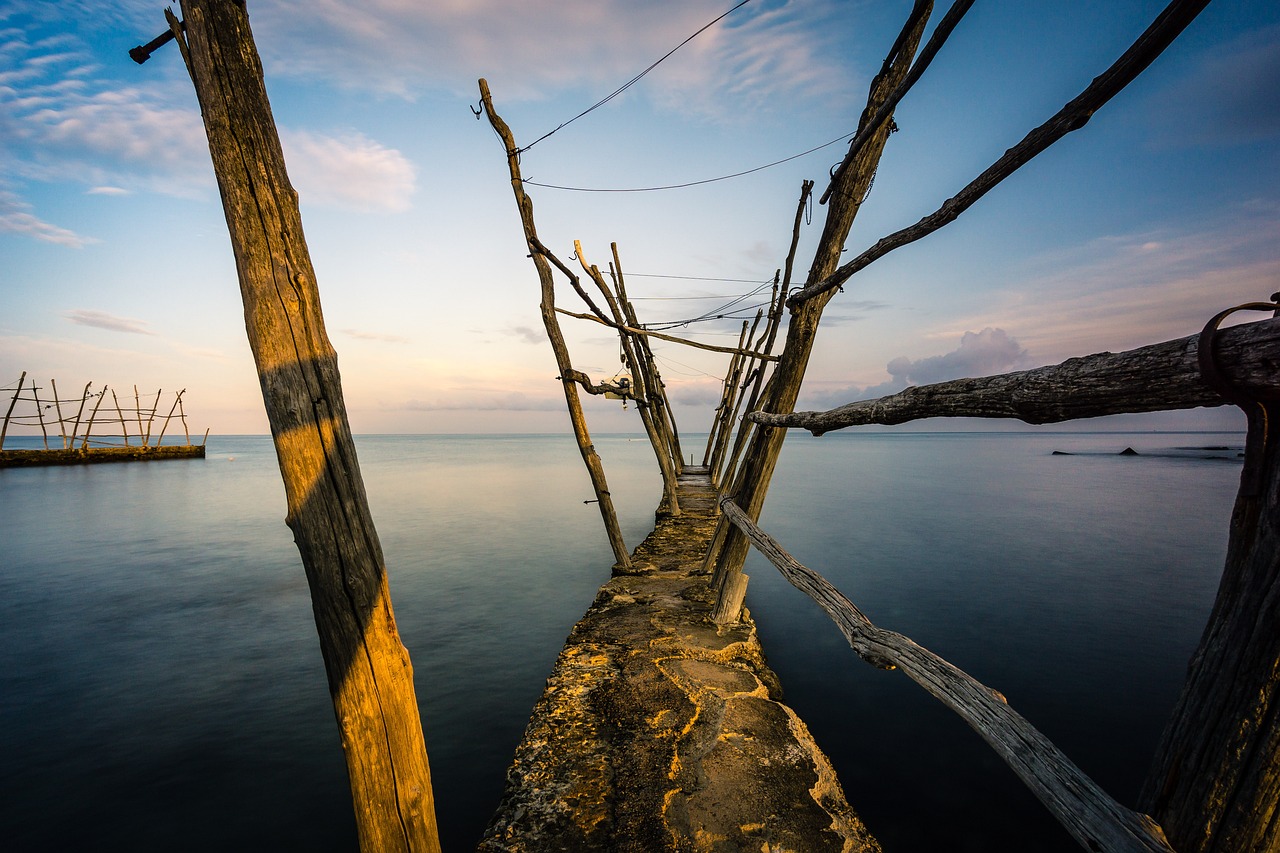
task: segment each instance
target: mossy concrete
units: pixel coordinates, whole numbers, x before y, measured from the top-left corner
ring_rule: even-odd
[[[848,804],[829,762],[795,713],[780,701],[779,680],[767,665],[749,614],[739,624],[719,628],[708,618],[715,600],[700,566],[717,521],[716,496],[704,470],[693,469],[680,478],[680,517],[659,519],[652,534],[634,551],[632,573],[616,575],[600,589],[594,602],[567,640],[509,769],[506,791],[479,847],[480,851],[880,851]]]

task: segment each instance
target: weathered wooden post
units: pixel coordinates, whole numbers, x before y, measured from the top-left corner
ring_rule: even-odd
[[[1228,311],[1211,321],[1201,338],[1198,353],[1205,381],[1246,412],[1249,426],[1241,483],[1231,519],[1228,552],[1216,600],[1201,641],[1192,658],[1183,691],[1163,737],[1140,798],[1140,806],[1160,822],[1178,853],[1225,853],[1280,850],[1280,381],[1268,390],[1241,390],[1227,385],[1214,365],[1213,343],[1216,327]]]
[[[124,444],[127,448],[129,445],[129,436],[127,430],[127,422],[119,405],[117,396],[113,388],[111,392],[121,427]]]
[[[162,445],[164,434],[174,413],[177,409],[185,389],[181,389],[175,397],[175,401],[165,419],[157,441],[157,446]]]
[[[860,118],[859,133],[869,132],[866,144],[850,150],[834,180],[829,209],[807,281],[821,281],[837,269],[843,245],[872,180],[890,132],[890,114],[880,115],[879,110],[906,76],[932,8],[932,2],[917,2],[878,74],[871,83],[867,104]],[[833,291],[801,304],[790,316],[786,342],[774,374],[766,406],[772,413],[793,411],[816,337],[818,323]],[[739,487],[733,497],[751,520],[758,520],[787,430],[761,427],[754,430],[742,464]],[[736,601],[727,600],[723,591],[715,613],[718,623],[737,620],[746,586],[737,580],[751,544],[742,532],[722,518],[715,542],[717,553],[709,553],[707,563],[715,565],[715,585],[722,590],[728,589]]]
[[[0,450],[3,450],[4,440],[12,413],[21,392],[26,375],[26,371],[22,371],[19,382],[9,405],[4,418],[3,425],[0,429]]]
[[[541,293],[540,311],[557,363],[573,430],[582,459],[591,479],[597,502],[615,558],[615,566],[624,569],[630,568],[630,556],[623,540],[601,461],[592,443],[583,413],[568,351],[556,314],[554,280],[547,252],[537,237],[532,201],[524,190],[519,165],[518,151],[510,127],[495,113],[487,81],[482,78],[478,81],[484,112],[503,144],[507,156],[512,189],[515,197],[528,247],[539,278]]]
[[[162,393],[162,389],[158,389],[155,398],[152,409],[148,417],[145,435],[143,442],[144,446],[150,446],[151,431],[153,426],[160,399]]]
[[[42,433],[44,449],[48,451],[48,436],[45,423],[43,416],[43,410],[38,395],[38,387],[33,383],[32,388],[33,398],[35,403],[38,420]]]
[[[99,393],[88,422],[81,447],[83,449],[87,449],[89,442],[92,429],[96,416],[98,410],[105,397],[107,388],[104,384],[104,388]]]
[[[74,447],[85,405],[87,401],[92,383],[87,383],[82,393],[82,397],[73,428],[72,434],[70,440],[69,447]]]
[[[369,510],[346,414],[335,353],[324,328],[316,279],[304,238],[296,194],[289,181],[244,3],[227,0],[182,0],[183,23],[166,13],[198,96],[233,248],[245,310],[246,325],[286,492],[288,516],[309,582],[315,618],[350,779],[360,846],[363,851],[439,851],[432,790],[409,657],[396,629],[381,549]]]
[[[68,445],[63,416],[61,412],[60,403],[55,380],[51,379],[50,382],[53,395],[53,401],[58,419],[58,428],[63,444],[63,449],[67,449]]]

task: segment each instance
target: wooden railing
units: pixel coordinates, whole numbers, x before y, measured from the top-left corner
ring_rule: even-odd
[[[1078,842],[1089,851],[1173,851],[1159,826],[1146,815],[1138,814],[1117,803],[1040,732],[1009,706],[1004,696],[903,635],[875,626],[854,604],[820,574],[801,564],[758,526],[727,496],[720,498],[721,511],[790,582],[816,602],[837,625],[856,653],[866,662],[883,669],[899,669],[967,722],[1002,758]]]

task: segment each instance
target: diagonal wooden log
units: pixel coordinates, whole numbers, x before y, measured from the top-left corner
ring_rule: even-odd
[[[1032,131],[973,181],[934,212],[913,225],[883,238],[870,248],[829,275],[810,279],[810,283],[789,298],[788,305],[794,308],[809,300],[835,290],[856,273],[893,250],[925,237],[954,220],[990,190],[1068,133],[1084,127],[1094,113],[1122,90],[1155,60],[1207,5],[1210,0],[1174,0],[1139,38],[1117,61],[1050,119]]]
[[[868,144],[845,155],[849,164],[838,178],[808,274],[807,281],[821,281],[838,267],[841,250],[875,174],[890,132],[887,120],[875,129]],[[822,314],[833,293],[829,291],[794,308],[788,324],[786,340],[763,407],[776,413],[793,411],[813,348]],[[761,427],[753,431],[734,485],[733,497],[752,519],[759,517],[786,435],[786,430]],[[871,119],[907,73],[934,4],[928,0],[916,0],[880,72],[871,82],[865,107],[859,121],[859,131],[870,126]],[[750,545],[738,529],[722,520],[703,565],[714,568],[712,583],[719,590],[741,586],[733,577],[740,573]],[[716,607],[724,622],[735,621],[739,608]]]
[[[757,412],[747,416],[753,421],[771,426],[804,428],[816,435],[856,425],[889,425],[933,417],[1015,418],[1035,425],[1089,417],[1224,405],[1228,401],[1202,380],[1198,365],[1199,334],[1119,353],[1102,353],[1068,360],[1057,365],[983,378],[972,378],[909,388],[896,394],[872,400],[853,402],[830,410],[781,414]],[[1229,328],[1219,333],[1215,349],[1221,368],[1234,384],[1245,389],[1270,390],[1280,372],[1280,320],[1273,319]]]
[[[345,408],[335,352],[325,331],[316,279],[303,234],[296,193],[290,185],[244,3],[225,0],[181,0],[184,22],[166,13],[197,93],[232,245],[245,312],[245,322],[286,493],[288,516],[309,584],[318,634],[350,779],[359,845],[363,851],[440,851],[430,776],[409,656],[400,639],[391,606],[383,555],[368,505]]]
[[[750,352],[739,348],[718,346],[699,342],[644,329],[633,325],[619,326],[615,323],[603,320],[594,316],[573,312],[563,308],[555,307],[556,313],[578,319],[591,321],[643,337],[649,337],[707,351],[730,354],[739,354],[772,362],[778,361],[779,357],[757,352]]]
[[[803,565],[754,524],[730,498],[720,500],[721,514],[747,537],[790,583],[814,600],[837,625],[857,654],[869,663],[883,669],[899,669],[968,723],[1023,781],[1085,850],[1110,852],[1174,853],[1154,821],[1120,805],[1078,768],[1057,747],[1012,708],[1001,694],[977,681],[959,668],[900,634],[877,627],[854,604],[821,575]]]
[[[478,81],[484,113],[505,147],[512,188],[526,239],[539,280],[541,292],[540,311],[557,364],[575,439],[591,480],[597,503],[615,559],[615,567],[624,570],[630,568],[630,556],[623,539],[601,460],[592,443],[575,382],[569,371],[573,370],[568,349],[557,316],[561,310],[556,307],[552,262],[576,284],[576,276],[540,242],[537,235],[532,200],[525,191],[519,164],[519,152],[509,127],[493,108],[491,94],[486,80],[482,78]],[[614,325],[592,303],[578,283],[575,288],[599,316],[585,315],[606,325]]]

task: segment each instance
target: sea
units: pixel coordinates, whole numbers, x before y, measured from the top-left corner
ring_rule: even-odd
[[[0,470],[0,847],[10,851],[348,851],[356,847],[346,775],[301,562],[285,522],[284,494],[271,440],[264,436],[209,436],[206,459]],[[1213,601],[1225,554],[1244,436],[1234,433],[923,433],[857,431],[788,437],[760,524],[802,563],[824,574],[880,626],[906,634],[994,688],[1118,800],[1132,806]],[[385,557],[398,627],[412,657],[444,849],[472,850],[502,793],[506,767],[565,637],[609,575],[612,557],[577,449],[569,436],[376,436],[356,437],[361,467]],[[851,804],[888,851],[1065,851],[1079,849],[977,734],[903,675],[866,666],[817,607],[752,553],[747,604],[786,696],[833,762]],[[629,548],[650,530],[661,489],[656,462],[643,436],[595,436]],[[700,459],[706,436],[684,436],[686,454]],[[6,447],[37,446],[31,438],[9,438]]]

